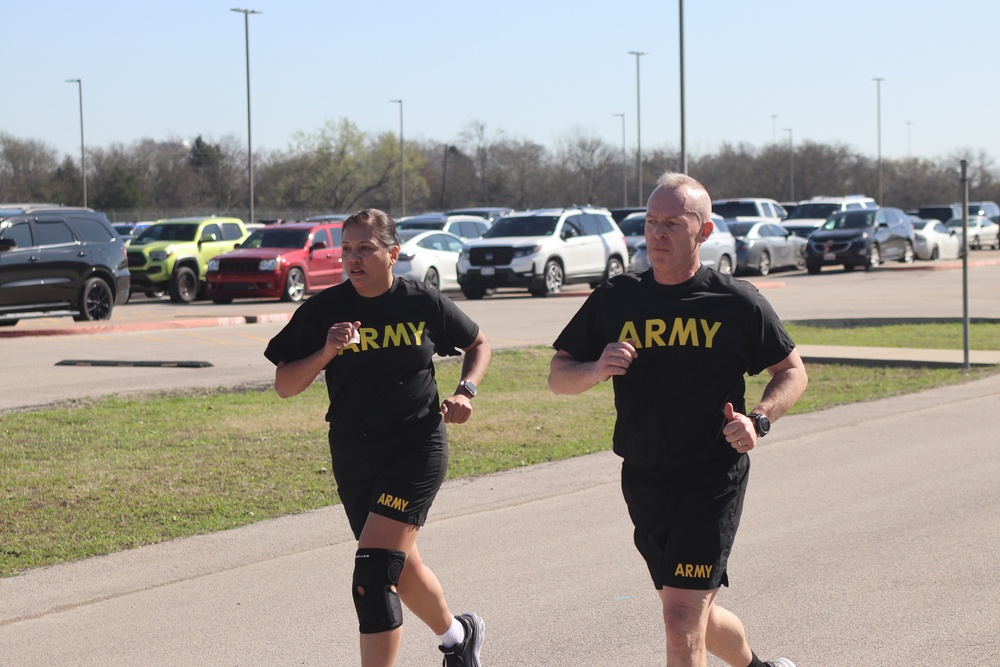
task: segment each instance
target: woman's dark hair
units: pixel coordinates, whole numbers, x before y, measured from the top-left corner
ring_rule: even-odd
[[[354,213],[343,222],[342,229],[346,230],[349,225],[360,225],[371,229],[376,239],[387,249],[399,244],[395,221],[386,213],[376,208],[368,208]]]

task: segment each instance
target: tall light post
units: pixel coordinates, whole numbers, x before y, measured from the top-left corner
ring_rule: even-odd
[[[250,60],[249,51],[249,42],[248,19],[250,14],[261,14],[261,11],[248,9],[234,8],[231,11],[244,14],[245,24],[246,77],[247,103],[248,158],[249,205],[249,218],[248,222],[254,223],[254,189],[252,147],[251,116]]]
[[[788,136],[790,159],[789,175],[790,181],[790,186],[789,201],[795,201],[794,192],[794,155],[793,134],[791,128],[783,128],[782,132],[788,132]]]
[[[912,121],[906,121],[907,129],[907,138],[908,158],[912,158],[912,148],[911,139]]]
[[[623,200],[622,204],[623,208],[627,208],[627,153],[626,144],[625,121],[625,113],[618,113],[612,115],[621,119],[622,146],[623,160]]]
[[[878,170],[878,194],[879,192],[878,203],[880,206],[884,204],[883,199],[883,164],[882,159],[881,136],[881,83],[884,79],[880,77],[874,77],[872,80],[876,82],[877,94],[877,148]]]
[[[395,103],[399,104],[399,122],[400,128],[399,132],[400,150],[401,189],[401,217],[405,215],[405,151],[403,127],[403,99],[388,100],[391,103]]]
[[[679,61],[680,65],[679,86],[680,120],[680,172],[687,175],[686,129],[685,128],[685,69],[684,28],[684,4],[683,0],[679,0]]]
[[[777,143],[776,134],[776,120],[778,116],[776,114],[772,114],[770,117],[772,120],[772,143]]]
[[[637,51],[629,51],[629,55],[635,55],[636,59],[636,80],[637,102],[637,188],[639,205],[641,205],[643,198],[642,159],[641,142],[641,106],[640,83],[640,57],[648,53]]]
[[[80,121],[81,167],[83,190],[83,206],[87,207],[88,203],[87,190],[87,181],[85,157],[84,138],[84,125],[83,116],[82,93],[82,79],[68,79],[67,83],[78,83],[79,113]]]

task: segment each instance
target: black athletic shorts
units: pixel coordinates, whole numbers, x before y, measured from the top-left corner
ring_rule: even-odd
[[[622,490],[634,527],[634,543],[645,561],[657,590],[666,587],[700,590],[712,590],[729,584],[726,568],[740,520],[749,472],[749,457],[743,454],[738,459],[704,464],[675,475],[652,475],[623,463],[622,472]]]
[[[339,495],[355,537],[359,538],[370,513],[375,513],[398,521],[417,526],[424,525],[431,505],[444,480],[447,471],[448,455],[445,425],[440,415],[435,415],[418,426],[388,436],[370,437],[361,436],[345,437],[331,432],[329,437],[334,475]]]

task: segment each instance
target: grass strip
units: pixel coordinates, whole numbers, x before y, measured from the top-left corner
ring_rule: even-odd
[[[38,410],[0,414],[0,576],[8,576],[33,568],[247,524],[336,503],[323,417],[327,406],[325,386],[317,382],[303,394],[283,401],[268,387],[168,393],[78,401]],[[550,348],[497,350],[475,403],[476,413],[468,424],[448,428],[452,452],[449,477],[477,475],[609,449],[614,420],[612,385],[606,382],[577,397],[551,395],[546,386]],[[879,368],[812,364],[808,391],[794,408],[795,413],[886,397],[983,377],[1000,369],[975,369],[969,374],[947,369]],[[461,367],[456,359],[438,363],[438,384],[448,392],[457,384]],[[766,383],[766,376],[748,380],[748,403],[753,405]]]

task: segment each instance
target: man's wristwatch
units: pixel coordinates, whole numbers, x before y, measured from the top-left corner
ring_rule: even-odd
[[[769,418],[765,415],[758,413],[752,413],[748,416],[753,421],[756,433],[759,438],[765,436],[770,432],[771,424]]]
[[[463,391],[471,398],[475,398],[478,392],[476,385],[470,381],[466,380],[462,380],[458,385],[458,389]]]

